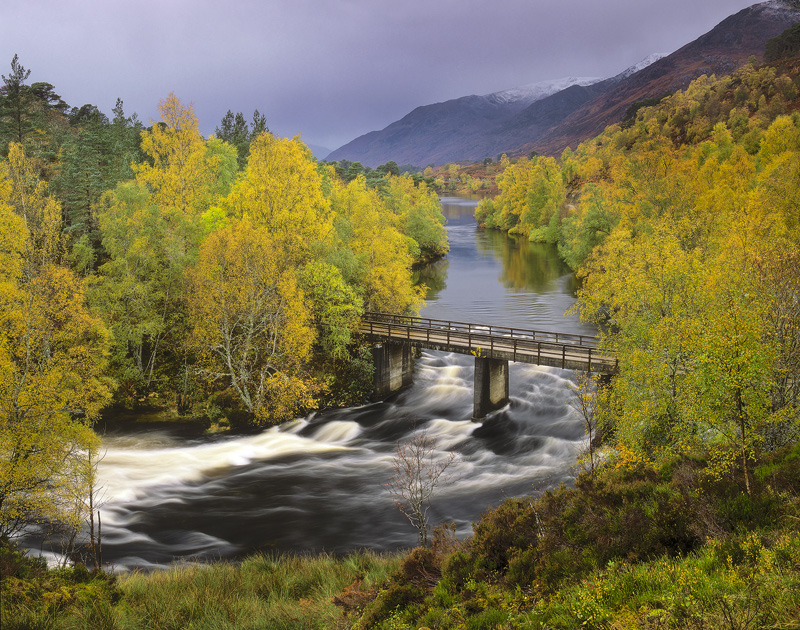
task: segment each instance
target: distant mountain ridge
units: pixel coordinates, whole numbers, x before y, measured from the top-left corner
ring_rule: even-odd
[[[575,85],[586,86],[599,82],[603,78],[591,77],[578,78],[574,76],[560,79],[539,82],[519,87],[484,95],[485,98],[516,105],[521,109],[537,101]]]
[[[727,18],[706,34],[669,55],[655,54],[609,79],[579,78],[573,77],[534,84],[481,96],[474,95],[419,107],[382,130],[370,132],[333,151],[326,159],[359,161],[373,167],[391,160],[401,164],[427,165],[461,161],[477,161],[504,153],[519,155],[532,151],[554,155],[599,133],[608,125],[620,121],[631,104],[642,99],[662,96],[688,86],[691,81],[704,74],[727,75],[752,57],[762,58],[766,40],[779,34],[800,19],[800,11],[787,0],[771,0],[747,8]]]
[[[575,86],[590,86],[601,79],[570,77],[551,81],[545,81],[481,96],[473,95],[417,108],[401,119],[382,130],[368,133],[329,154],[326,160],[350,159],[373,167],[391,160],[401,164],[437,164],[463,159],[464,147],[472,145],[470,152],[475,155],[485,151],[485,130],[512,118],[534,103]]]

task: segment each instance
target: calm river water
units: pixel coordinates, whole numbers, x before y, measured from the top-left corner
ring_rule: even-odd
[[[426,351],[416,363],[413,386],[385,402],[318,414],[252,435],[189,438],[161,431],[106,435],[100,475],[106,502],[102,509],[104,560],[118,569],[164,566],[174,561],[236,558],[252,552],[341,552],[362,548],[382,550],[413,546],[417,532],[394,507],[384,486],[390,474],[394,446],[416,430],[425,430],[436,439],[443,458],[451,449],[460,454],[456,481],[439,492],[433,504],[432,521],[455,521],[460,534],[467,535],[482,512],[509,496],[524,494],[571,479],[571,468],[583,439],[582,424],[568,404],[568,372],[513,363],[510,370],[511,404],[480,423],[471,422],[473,364],[470,356]],[[419,274],[431,290],[422,314],[428,317],[590,334],[592,329],[564,313],[574,301],[574,279],[551,247],[520,243],[499,233],[478,231],[472,215],[477,202],[455,198],[443,198],[451,249],[448,257]]]

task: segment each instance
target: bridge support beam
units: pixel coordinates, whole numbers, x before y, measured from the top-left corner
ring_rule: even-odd
[[[391,394],[411,384],[413,380],[413,363],[411,345],[403,343],[385,343],[372,347],[375,371],[374,372],[374,396],[376,400],[383,400]]]
[[[507,360],[475,357],[474,386],[474,401],[473,420],[483,419],[487,414],[504,406],[509,402],[509,368]]]

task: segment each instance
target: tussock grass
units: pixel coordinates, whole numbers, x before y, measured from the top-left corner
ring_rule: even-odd
[[[127,575],[119,581],[124,603],[120,628],[146,628],[155,630],[214,629],[253,629],[336,628],[343,619],[342,609],[333,602],[336,596],[355,584],[361,590],[368,590],[385,578],[400,563],[400,557],[362,552],[339,558],[330,555],[273,557],[260,555],[249,558],[240,565],[214,564],[203,566],[183,566],[156,573]]]
[[[92,583],[54,582],[52,574],[5,579],[2,591],[3,630],[74,630],[90,628],[94,630],[264,630],[325,629],[350,627],[345,615],[347,608],[336,604],[334,598],[348,592],[368,602],[375,587],[400,565],[402,555],[360,552],[341,557],[325,554],[313,556],[253,556],[239,564],[177,565],[167,570],[145,573],[135,572],[112,579],[114,594],[109,595],[105,580],[99,580],[105,589],[101,597]]]

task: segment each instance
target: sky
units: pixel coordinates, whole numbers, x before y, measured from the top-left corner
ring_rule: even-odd
[[[193,106],[203,134],[210,135],[229,109],[251,119],[255,108],[265,115],[271,132],[284,136],[301,135],[303,142],[334,149],[367,132],[384,128],[419,106],[474,94],[486,94],[535,82],[571,76],[604,78],[615,75],[653,53],[670,53],[708,31],[726,17],[754,3],[743,0],[381,0],[0,0],[0,74],[8,75],[14,53],[31,73],[28,82],[48,81],[71,107],[91,103],[110,116],[117,98],[122,98],[126,114],[135,113],[146,124],[158,119],[158,103],[172,93]]]

